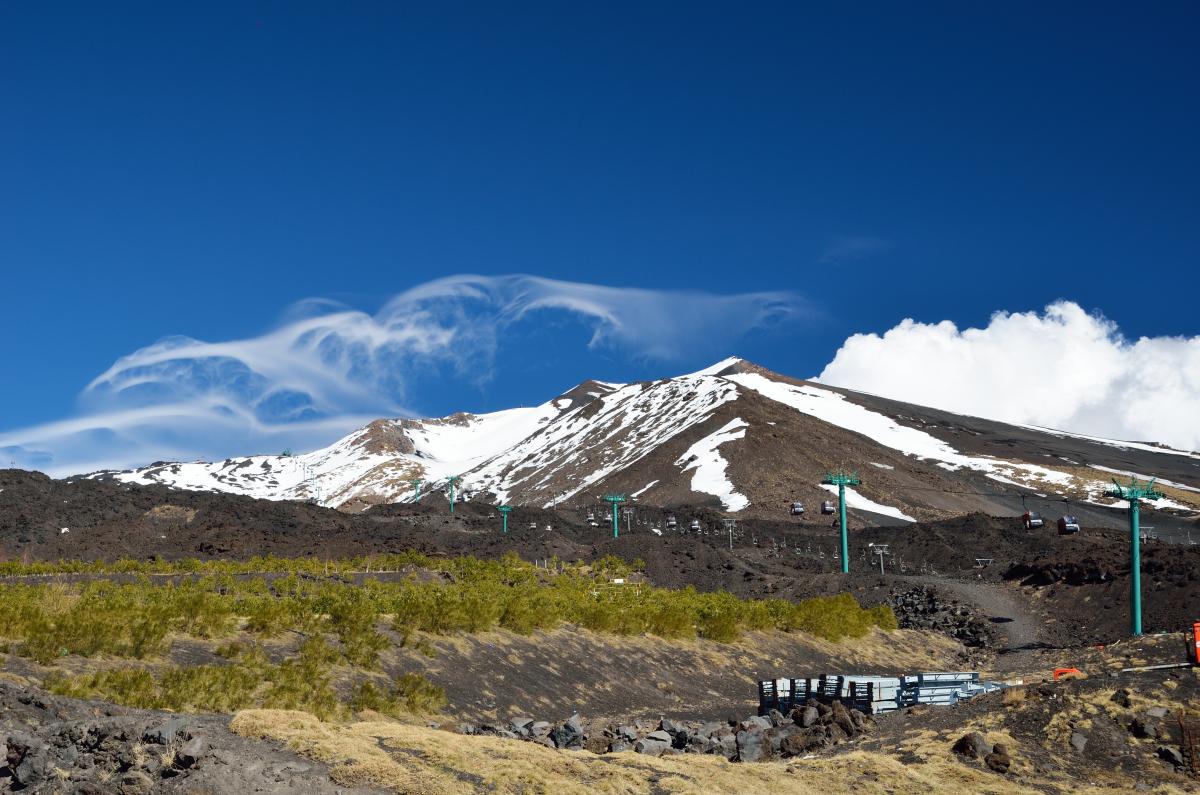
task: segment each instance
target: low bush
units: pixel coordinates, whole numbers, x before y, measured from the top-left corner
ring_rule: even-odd
[[[112,668],[77,677],[53,675],[45,681],[48,689],[57,694],[80,698],[95,698],[135,707],[160,710],[229,712],[254,707],[304,710],[326,719],[340,716],[344,711],[330,683],[330,667],[338,655],[321,639],[312,639],[302,646],[298,655],[277,665],[270,664],[259,651],[244,652],[230,665],[166,666],[154,672],[146,668]]]
[[[382,688],[368,680],[355,685],[349,706],[357,712],[369,710],[394,717],[435,713],[446,705],[445,690],[417,674],[406,673],[391,682],[388,687]]]

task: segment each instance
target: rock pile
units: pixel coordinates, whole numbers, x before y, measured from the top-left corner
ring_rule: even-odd
[[[144,792],[219,795],[304,793],[326,795],[369,792],[365,789],[333,785],[325,768],[272,744],[234,735],[228,728],[229,716],[172,714],[54,696],[27,685],[0,680],[0,793],[19,792],[36,795],[140,795]]]
[[[952,747],[954,753],[965,759],[980,760],[990,769],[1001,774],[1007,773],[1012,765],[1012,760],[1006,747],[1003,743],[990,744],[981,732],[973,731],[962,736]]]
[[[928,586],[918,586],[902,590],[893,590],[887,599],[895,614],[900,628],[941,632],[958,640],[968,647],[985,647],[992,639],[992,632],[987,622],[976,615],[968,608],[954,600],[943,600],[935,588]]]
[[[1080,560],[1072,561],[1041,561],[1013,563],[1002,575],[1005,580],[1019,580],[1022,586],[1045,586],[1057,583],[1062,583],[1074,586],[1105,583],[1115,579],[1116,573],[1110,562],[1089,557]]]
[[[125,795],[155,791],[163,780],[174,778],[198,766],[210,750],[205,737],[186,730],[184,719],[172,718],[140,730],[125,720],[101,719],[92,722],[68,721],[45,726],[36,734],[12,729],[0,736],[0,789],[39,791],[60,791],[65,778],[73,782],[72,792],[85,793],[119,792]]]
[[[825,703],[814,699],[785,715],[774,709],[768,715],[721,722],[682,722],[664,719],[658,721],[587,726],[577,713],[559,725],[519,716],[506,723],[462,724],[443,724],[440,728],[472,735],[488,735],[535,742],[547,747],[568,750],[586,750],[599,754],[631,751],[654,756],[691,753],[720,755],[732,761],[751,762],[810,753],[857,738],[873,725],[872,719],[856,709],[848,709],[840,702]]]

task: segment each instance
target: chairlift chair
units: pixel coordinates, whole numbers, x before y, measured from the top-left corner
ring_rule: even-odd
[[[1044,520],[1041,514],[1037,512],[1026,511],[1022,518],[1025,529],[1034,529],[1044,527]]]
[[[823,501],[821,504],[821,513],[825,515],[833,515],[836,511],[836,504],[832,501]]]
[[[791,502],[790,515],[795,516],[800,516],[804,514],[805,509],[803,503],[798,501]]]
[[[1075,516],[1071,515],[1062,515],[1058,521],[1058,533],[1061,535],[1066,535],[1079,533],[1081,528]]]
[[[677,525],[677,520],[675,514],[668,514],[666,521],[666,526],[669,528],[675,528]]]
[[[690,523],[689,528],[691,531],[699,533],[701,529],[701,525],[699,519],[692,519]]]

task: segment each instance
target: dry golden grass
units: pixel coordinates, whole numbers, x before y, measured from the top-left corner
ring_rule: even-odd
[[[754,764],[735,764],[716,757],[692,755],[657,759],[630,753],[597,756],[584,752],[560,752],[531,743],[487,737],[469,737],[402,723],[376,721],[347,724],[326,724],[305,713],[254,709],[235,715],[230,728],[244,736],[275,739],[298,752],[329,765],[334,780],[341,784],[379,786],[396,792],[435,795],[470,792],[637,795],[663,792],[690,795],[712,793],[848,795],[852,793],[903,795],[1002,795],[1051,791],[1087,793],[1111,792],[1111,783],[1082,786],[1072,781],[1033,781],[1019,764],[1016,781],[955,760],[949,749],[951,739],[929,732],[915,735],[901,747],[924,759],[920,764],[904,763],[889,755],[856,751],[833,757]],[[989,733],[989,740],[1005,742],[1020,756],[1016,743],[1006,733]]]

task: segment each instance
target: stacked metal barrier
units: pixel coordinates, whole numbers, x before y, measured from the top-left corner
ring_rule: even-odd
[[[869,714],[877,714],[919,704],[950,705],[1006,686],[1001,682],[980,681],[978,672],[925,672],[912,675],[895,676],[853,675],[823,675],[816,678],[764,680],[759,683],[759,714],[764,715],[772,709],[786,713],[796,706],[803,706],[811,699],[827,702],[835,700]]]

